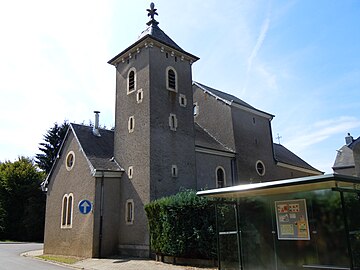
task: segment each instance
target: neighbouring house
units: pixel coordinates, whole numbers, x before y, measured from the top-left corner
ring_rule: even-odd
[[[337,150],[337,154],[332,168],[335,173],[340,174],[360,177],[360,137],[355,140],[352,136],[351,136],[349,132],[345,138],[345,144],[341,148]]]
[[[289,178],[320,175],[319,171],[280,144],[273,143],[271,127],[273,115],[255,108],[236,97],[192,80],[192,66],[199,58],[185,51],[160,29],[154,17],[156,10],[152,4],[148,11],[151,19],[137,41],[107,62],[116,68],[116,90],[115,127],[112,131],[99,128],[99,112],[95,112],[96,118],[94,127],[71,123],[53,168],[42,186],[47,193],[44,253],[90,257],[102,257],[116,254],[142,256],[149,256],[149,235],[144,205],[156,199],[177,193],[182,188],[199,190],[226,187],[240,184],[257,183]]]

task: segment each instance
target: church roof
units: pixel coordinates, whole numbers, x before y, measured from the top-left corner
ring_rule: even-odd
[[[139,40],[147,36],[151,36],[152,38],[173,48],[181,52],[187,53],[179,46],[164,32],[156,25],[153,25],[153,24],[149,26],[140,34],[139,39]]]
[[[218,99],[229,105],[233,105],[235,104],[248,109],[262,114],[272,118],[275,116],[257,109],[244,101],[232,95],[221,91],[202,84],[197,82],[193,82],[193,86],[194,85],[198,87],[205,92],[208,93]]]
[[[188,56],[192,61],[196,61],[200,58],[189,53],[184,50],[179,46],[162,30],[158,26],[159,23],[154,19],[154,15],[158,15],[156,12],[157,9],[154,9],[154,5],[152,3],[151,9],[148,9],[149,13],[148,16],[152,15],[151,16],[152,20],[147,23],[148,27],[140,34],[137,41],[108,61],[109,64],[115,65],[118,59],[126,53],[133,50],[134,48],[142,45],[146,39],[151,38],[151,39],[169,47],[179,52]]]
[[[313,167],[302,159],[286,148],[283,145],[279,144],[273,143],[274,151],[274,156],[276,161],[279,162],[298,167],[305,169],[322,173],[322,172]]]
[[[218,141],[205,130],[196,123],[195,124],[195,146],[215,150],[224,152],[228,152],[235,153],[234,151],[228,148],[222,144]]]
[[[103,129],[99,129],[101,137],[94,136],[92,131],[93,127],[83,125],[75,124],[71,124],[71,127],[74,133],[74,134],[83,150],[85,155],[95,170],[106,171],[120,171],[124,170],[117,164],[113,158],[114,152],[114,132],[110,130]]]

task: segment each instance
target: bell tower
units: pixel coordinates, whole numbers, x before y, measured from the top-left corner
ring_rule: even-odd
[[[176,193],[182,188],[189,188],[196,189],[195,144],[193,108],[192,75],[191,66],[199,58],[183,50],[168,36],[159,27],[155,17],[157,10],[152,2],[148,14],[150,20],[136,42],[107,62],[116,67],[116,100],[115,117],[114,156],[116,160],[125,171],[121,179],[120,189],[121,193],[120,218],[119,249],[122,254],[137,255],[141,256],[148,255],[149,249],[149,235],[147,229],[147,221],[143,206],[153,200]]]

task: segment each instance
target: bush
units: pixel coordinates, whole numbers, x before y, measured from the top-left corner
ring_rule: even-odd
[[[151,247],[155,253],[165,255],[182,257],[204,259],[211,259],[216,258],[216,239],[215,216],[215,210],[209,199],[197,196],[195,191],[189,190],[185,190],[175,195],[154,201],[146,205],[145,208],[149,223]]]

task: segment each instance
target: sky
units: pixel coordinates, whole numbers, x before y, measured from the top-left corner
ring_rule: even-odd
[[[154,4],[158,14],[159,27],[184,50],[201,58],[192,65],[193,80],[236,96],[259,109],[275,115],[272,124],[274,143],[280,138],[280,143],[318,169],[330,174],[337,150],[345,144],[345,137],[349,132],[356,139],[360,134],[360,0],[298,0],[221,0],[186,0],[180,1],[158,0]],[[106,62],[136,41],[148,22],[147,11],[151,1],[81,0],[50,1],[46,0],[13,0],[0,2],[0,161],[14,161],[20,156],[34,157],[39,152],[38,147],[46,133],[55,123],[71,122],[87,124],[94,119],[93,110],[101,110],[100,123],[109,128],[114,127],[115,85],[115,68]]]

